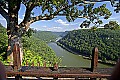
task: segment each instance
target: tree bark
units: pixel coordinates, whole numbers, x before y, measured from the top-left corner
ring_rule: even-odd
[[[14,66],[15,70],[19,69],[20,66],[22,62],[22,56],[20,55],[24,54],[22,52],[21,37],[21,34],[19,34],[18,17],[19,5],[20,7],[19,3],[20,4],[18,0],[18,2],[16,1],[16,5],[18,6],[13,6],[12,2],[16,0],[11,0],[10,2],[9,0],[9,6],[8,4],[9,7],[8,12],[9,18],[9,22],[7,24],[7,28],[8,42],[7,56],[11,59],[11,63],[10,64]]]
[[[22,54],[23,56],[22,49],[21,36],[18,31],[19,30],[19,26],[17,26],[18,24],[18,14],[16,13],[11,13],[10,11],[10,17],[9,15],[10,19],[9,18],[10,21],[7,28],[8,32],[8,51],[7,49],[8,53],[7,55],[11,58],[11,66],[13,64],[16,70],[17,69],[18,69],[22,63]]]

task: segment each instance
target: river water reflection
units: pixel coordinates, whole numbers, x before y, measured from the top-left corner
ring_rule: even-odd
[[[91,61],[83,58],[82,56],[76,55],[72,53],[67,51],[56,44],[57,43],[52,42],[47,44],[49,45],[47,46],[50,46],[55,52],[57,56],[62,58],[61,66],[74,67],[89,67],[90,69]],[[107,65],[101,64],[99,62],[98,67],[104,68],[107,67],[112,67]]]

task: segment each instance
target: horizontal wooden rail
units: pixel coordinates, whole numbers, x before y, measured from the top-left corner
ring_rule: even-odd
[[[51,77],[55,78],[53,77],[62,78],[73,78],[77,77],[82,78],[107,78],[111,76],[112,75],[102,74],[61,74],[63,73],[56,74],[58,73],[54,74],[56,73],[51,74],[45,73],[47,74],[43,73],[38,73],[30,72],[32,73],[24,72],[6,72],[6,74],[12,76],[10,75],[14,76],[18,76],[17,75],[21,76],[32,77]]]
[[[13,71],[11,66],[6,66],[6,75],[9,76],[16,76],[20,75],[18,76],[34,77],[46,77],[61,78],[77,78],[75,77],[80,78],[109,78],[111,76],[112,68],[97,68],[96,71],[92,72],[89,68],[73,67],[61,67],[56,71],[54,71],[52,67],[39,67],[29,66],[25,66],[21,67],[21,70],[17,71]]]

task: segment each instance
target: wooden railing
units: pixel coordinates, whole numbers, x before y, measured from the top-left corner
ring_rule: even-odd
[[[91,66],[90,68],[80,67],[61,67],[55,68],[58,66],[50,67],[46,67],[44,63],[44,67],[41,67],[39,61],[38,63],[39,65],[38,66],[34,66],[34,62],[33,64],[28,66],[28,64],[26,61],[26,66],[21,66],[20,64],[19,57],[20,59],[19,55],[20,55],[18,50],[20,49],[16,49],[19,47],[15,47],[18,45],[15,45],[14,54],[14,64],[10,66],[9,64],[9,66],[5,66],[6,68],[6,77],[13,76],[15,77],[15,80],[21,80],[22,78],[22,76],[27,77],[37,77],[35,78],[44,77],[52,77],[53,79],[66,78],[73,78],[77,80],[80,79],[85,78],[89,79],[90,78],[91,80],[93,79],[95,80],[97,78],[109,78],[111,75],[111,73],[113,69],[111,68],[99,68],[97,67],[98,63],[98,49],[97,47],[93,49],[92,55]]]
[[[108,78],[112,75],[110,75],[112,71],[112,68],[97,68],[95,72],[92,72],[90,68],[73,67],[59,67],[57,71],[54,71],[53,67],[43,67],[27,66],[22,66],[20,70],[18,71],[14,71],[12,67],[10,66],[6,66],[7,71],[6,72],[7,76],[15,76],[15,78],[16,80],[20,80],[20,79],[22,76],[27,77],[38,77],[36,78],[43,77],[52,77],[53,79],[64,78],[77,78],[75,79],[82,78],[90,78],[92,79],[95,78],[93,79],[98,78]]]

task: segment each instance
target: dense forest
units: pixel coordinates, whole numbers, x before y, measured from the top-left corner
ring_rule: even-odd
[[[38,38],[46,42],[46,43],[51,42],[55,42],[56,40],[56,38],[65,36],[67,32],[58,32],[44,31],[35,31],[35,34],[34,32],[33,36]]]
[[[43,67],[43,63],[46,62],[47,64],[45,65],[49,66],[53,66],[53,64],[58,63],[60,63],[60,58],[58,58],[53,50],[49,47],[48,46],[45,42],[33,36],[29,37],[31,38],[25,37],[22,38],[23,46],[24,54],[23,61],[23,65],[26,64],[26,61],[30,63],[28,64],[32,64],[32,62],[34,62],[36,66],[39,61],[40,63]]]
[[[55,41],[58,36],[54,34],[50,31],[36,31],[35,34],[32,35],[46,42],[48,42]]]
[[[99,59],[103,61],[104,62],[106,62],[108,60],[117,61],[117,60],[120,55],[120,30],[116,30],[104,29],[98,29],[94,31],[95,30],[87,29],[83,29],[79,30],[75,30],[71,31],[64,37],[57,42],[57,44],[63,47],[71,50],[77,53],[77,54],[89,57],[91,57],[92,51],[92,50],[94,47],[98,47],[99,51]]]
[[[60,63],[61,59],[56,56],[54,51],[49,47],[48,46],[45,42],[41,40],[34,36],[29,36],[29,37],[26,35],[25,34],[22,38],[23,48],[23,56],[24,54],[23,59],[22,65],[25,65],[26,64],[26,60],[30,66],[34,61],[34,65],[36,66],[38,61],[39,63],[40,61],[40,65],[43,66],[44,62],[46,62],[46,66],[53,66],[53,64],[57,62],[58,63]],[[7,40],[6,28],[4,28],[0,23],[0,61],[1,61],[5,64],[9,64],[10,60],[6,61],[5,59],[8,41],[7,42],[8,38]]]
[[[8,40],[6,30],[0,23],[0,61],[4,62],[2,63],[8,63],[5,61],[4,60],[6,57],[6,53]]]

